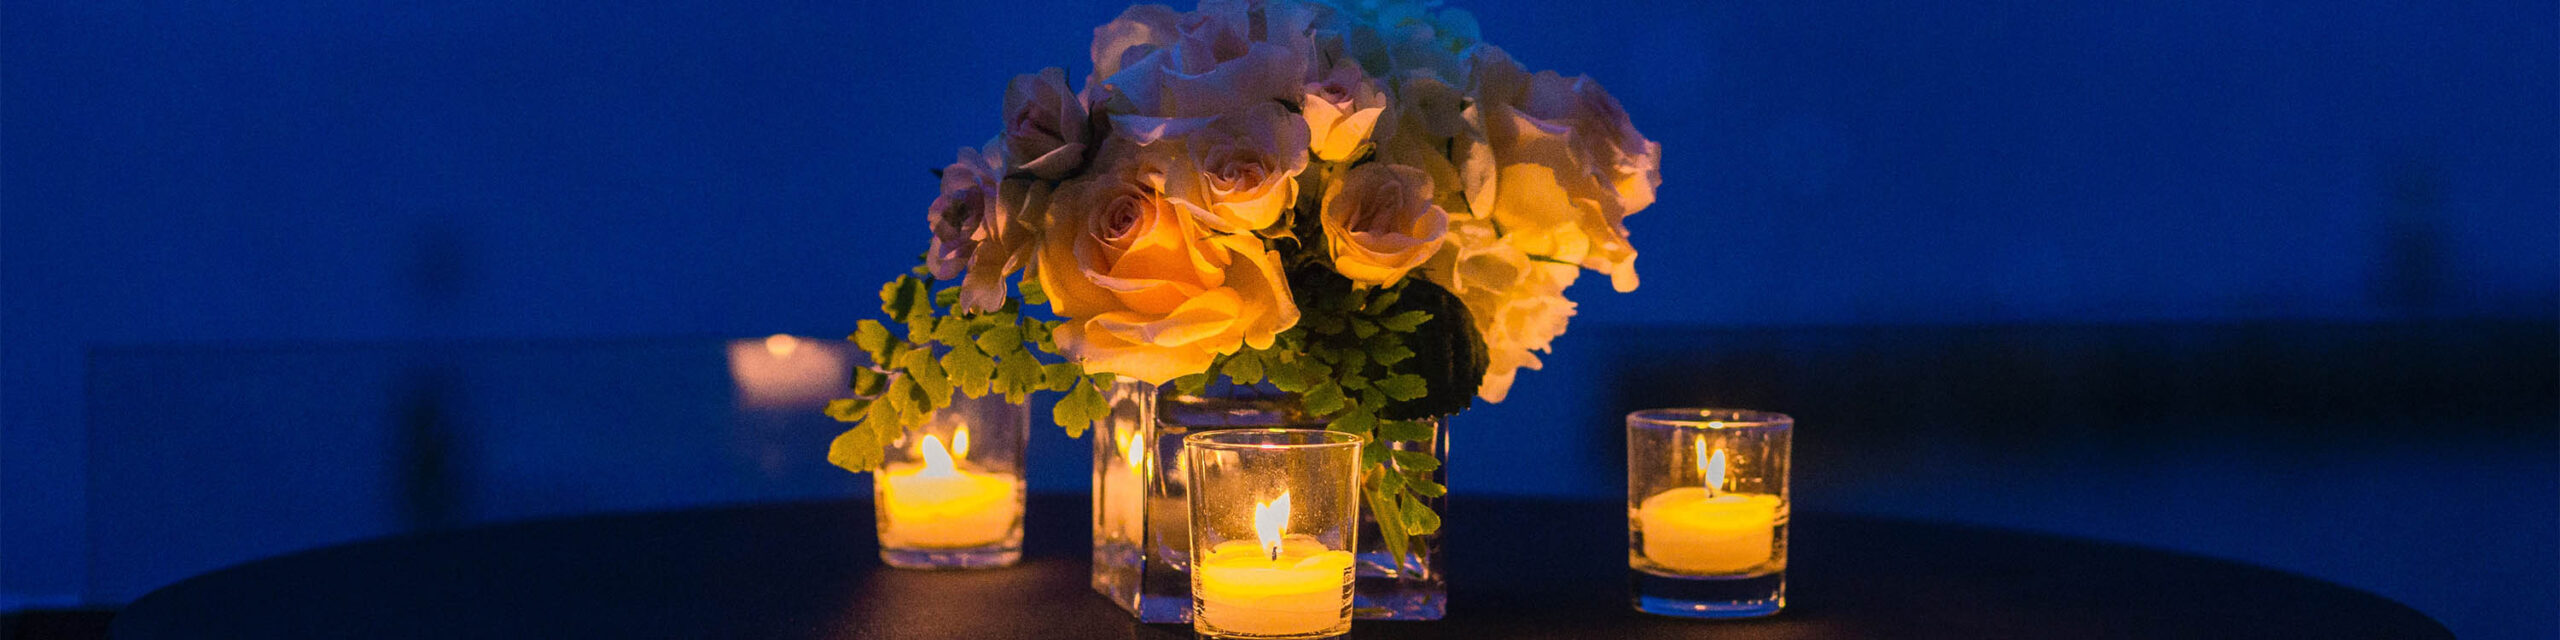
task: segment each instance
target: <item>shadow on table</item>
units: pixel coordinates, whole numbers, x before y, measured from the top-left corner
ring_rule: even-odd
[[[0,640],[85,640],[106,638],[116,612],[103,609],[70,609],[66,610],[34,610],[0,614]]]

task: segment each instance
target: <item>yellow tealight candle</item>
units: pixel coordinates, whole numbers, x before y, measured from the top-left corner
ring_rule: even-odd
[[[1724,484],[1726,457],[1721,449],[1704,456],[1705,440],[1697,441],[1707,486],[1674,488],[1643,499],[1639,511],[1644,556],[1658,566],[1685,573],[1705,575],[1742,574],[1772,561],[1774,532],[1781,515],[1781,501],[1773,495],[1722,493],[1716,490]]]
[[[1194,564],[1197,580],[1193,596],[1199,600],[1199,622],[1222,633],[1256,636],[1304,636],[1332,632],[1347,618],[1353,580],[1354,557],[1349,551],[1329,549],[1311,536],[1283,534],[1290,510],[1290,497],[1285,493],[1269,503],[1257,503],[1254,520],[1258,541],[1232,540],[1219,544]]]
[[[881,508],[885,523],[879,532],[882,546],[910,548],[968,548],[995,544],[1006,539],[1020,518],[1017,494],[1021,479],[1016,474],[972,471],[959,468],[954,459],[954,452],[964,456],[968,450],[966,428],[955,432],[952,450],[946,450],[938,437],[926,434],[919,449],[924,463],[890,465],[882,470]]]

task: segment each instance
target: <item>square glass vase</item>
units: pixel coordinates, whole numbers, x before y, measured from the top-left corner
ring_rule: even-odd
[[[1092,432],[1092,588],[1146,623],[1188,623],[1191,611],[1187,469],[1183,468],[1182,437],[1209,430],[1244,428],[1326,428],[1326,422],[1305,413],[1297,396],[1266,386],[1238,386],[1219,381],[1197,396],[1123,379],[1105,394],[1111,410]],[[1364,503],[1360,513],[1353,615],[1359,619],[1436,620],[1445,616],[1446,582],[1440,571],[1440,534],[1412,536],[1402,559],[1389,552],[1371,511]],[[1433,418],[1429,440],[1387,444],[1395,450],[1427,451],[1445,462],[1431,477],[1445,486],[1446,419]],[[1428,500],[1434,510],[1445,514],[1445,497]]]

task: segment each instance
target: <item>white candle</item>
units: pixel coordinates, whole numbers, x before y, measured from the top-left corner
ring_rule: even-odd
[[[1348,624],[1354,561],[1351,552],[1329,549],[1310,536],[1282,534],[1289,508],[1287,493],[1272,502],[1256,504],[1257,542],[1233,540],[1218,545],[1195,563],[1195,596],[1199,601],[1199,622],[1216,632],[1261,636],[1307,635],[1338,631]]]
[[[1701,455],[1707,486],[1674,488],[1651,496],[1641,502],[1639,512],[1645,557],[1660,566],[1685,573],[1706,575],[1741,574],[1772,561],[1774,533],[1783,503],[1773,495],[1724,493],[1716,490],[1724,481],[1725,453],[1717,449],[1711,458]]]
[[[995,544],[1008,538],[1020,518],[1019,477],[1015,474],[971,471],[959,468],[938,437],[927,434],[919,448],[924,464],[894,464],[884,469],[881,511],[886,522],[879,532],[882,546],[902,548],[969,548]],[[953,449],[965,456],[967,449],[965,428],[955,433]]]

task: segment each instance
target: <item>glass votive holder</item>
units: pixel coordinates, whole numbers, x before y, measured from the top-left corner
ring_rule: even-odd
[[[1310,429],[1234,429],[1196,433],[1183,438],[1189,486],[1193,631],[1214,638],[1293,639],[1337,637],[1349,631],[1352,615],[1362,436]]]
[[[1655,409],[1630,413],[1627,419],[1629,561],[1635,608],[1646,613],[1693,618],[1747,618],[1775,614],[1783,607],[1787,558],[1788,490],[1792,418],[1776,413],[1727,409]]]
[[[887,449],[884,465],[873,474],[877,533],[882,561],[892,567],[916,569],[963,569],[1011,566],[1019,560],[1023,533],[1024,465],[1030,416],[1025,405],[1007,402],[1000,393],[978,398],[955,395],[952,405],[935,412],[925,424],[911,429]]]

